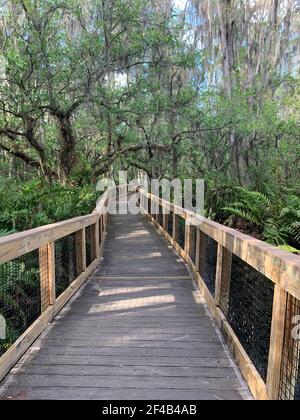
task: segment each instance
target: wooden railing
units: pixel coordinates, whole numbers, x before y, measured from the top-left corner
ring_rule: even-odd
[[[300,261],[299,257],[212,221],[166,201],[139,188],[140,194],[139,201],[142,211],[149,215],[153,222],[187,263],[212,313],[217,325],[221,331],[255,399],[300,399],[300,370],[299,366],[300,344],[300,337],[294,336],[297,331],[296,321],[300,322]]]
[[[6,375],[41,333],[47,325],[60,311],[96,268],[99,263],[104,240],[107,222],[106,206],[112,189],[108,189],[98,202],[93,214],[75,218],[65,221],[10,235],[0,239],[0,278],[3,282],[8,278],[9,292],[11,294],[5,307],[0,308],[2,318],[8,322],[7,328],[8,334],[12,327],[9,323],[15,323],[22,333],[14,342],[10,342],[7,350],[0,358],[0,380]],[[23,277],[22,281],[25,284],[27,274],[34,283],[26,299],[21,299],[20,290],[13,287],[23,288],[22,284],[17,285],[18,276]],[[23,324],[21,328],[19,320],[14,321],[14,314],[17,310],[22,313]],[[11,296],[15,296],[16,304],[11,301]],[[4,286],[0,282],[0,291]]]

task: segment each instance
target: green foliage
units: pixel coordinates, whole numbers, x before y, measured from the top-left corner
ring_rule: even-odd
[[[40,179],[36,179],[21,183],[6,180],[2,178],[0,182],[0,237],[16,232],[67,219],[74,217],[91,213],[96,205],[97,195],[94,186],[64,186],[57,184],[49,185]],[[0,312],[5,318],[7,325],[5,340],[0,340],[0,355],[21,335],[40,314],[40,301],[38,252],[33,255],[29,254],[4,264],[0,265]]]
[[[91,213],[95,207],[97,196],[94,186],[86,186],[82,187],[70,186],[63,186],[57,183],[52,185],[47,184],[43,180],[37,179],[21,183],[0,179],[0,228],[3,233],[12,233],[12,231],[20,231],[63,220],[82,215]]]
[[[6,338],[0,341],[0,355],[21,335],[40,314],[40,297],[38,265],[38,259],[37,254],[28,258],[25,256],[4,264],[0,268],[0,311],[6,322]]]
[[[234,189],[235,201],[223,209],[229,216],[227,223],[235,227],[241,226],[241,221],[244,230],[250,233],[256,233],[264,240],[278,246],[289,246],[293,249],[297,249],[293,245],[299,247],[300,243],[300,197],[295,194],[292,190],[279,191],[278,189],[274,191],[267,186],[265,186],[267,194],[238,187]]]
[[[228,206],[223,208],[224,211],[234,216],[242,219],[258,227],[263,225],[265,218],[266,213],[268,213],[271,205],[270,200],[268,197],[261,193],[256,191],[249,191],[243,188],[236,187],[235,192],[237,200]]]

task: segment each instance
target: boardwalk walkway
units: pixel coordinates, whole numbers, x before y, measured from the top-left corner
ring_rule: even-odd
[[[109,216],[108,233],[103,255],[104,261],[84,287],[31,348],[2,384],[2,398],[9,399],[201,399],[240,399],[250,397],[247,388],[239,378],[235,366],[229,357],[209,317],[199,294],[196,290],[183,263],[168,246],[166,241],[152,227],[145,216]]]

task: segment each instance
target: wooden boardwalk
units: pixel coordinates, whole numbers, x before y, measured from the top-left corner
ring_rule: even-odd
[[[167,243],[151,225],[145,216],[109,216],[108,233],[103,253],[103,263],[86,284],[35,343],[2,384],[1,390],[3,399],[98,399],[102,400],[121,399],[167,399],[197,399],[238,399],[249,398],[249,391],[238,375],[238,371],[225,349],[214,327],[199,293],[196,289],[183,262],[170,248]]]

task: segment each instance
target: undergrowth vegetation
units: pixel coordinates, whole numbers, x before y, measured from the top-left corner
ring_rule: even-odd
[[[97,196],[95,186],[90,185],[82,186],[64,186],[58,183],[55,183],[51,185],[40,179],[33,180],[24,182],[10,181],[0,178],[0,236],[37,227],[43,225],[68,219],[74,217],[91,213],[95,207]]]
[[[263,185],[262,192],[240,187],[234,187],[224,186],[210,190],[207,199],[208,208],[207,215],[212,218],[229,226],[240,230],[257,238],[279,247],[288,251],[300,254],[300,197],[296,189],[295,190],[286,188],[281,189],[275,188],[273,189],[266,185]]]

